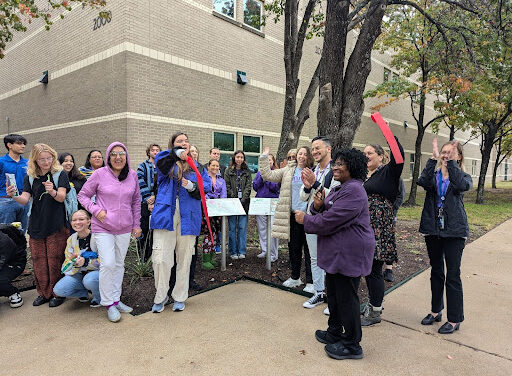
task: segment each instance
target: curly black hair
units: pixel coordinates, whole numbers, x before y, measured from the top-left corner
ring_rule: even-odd
[[[347,148],[342,148],[335,151],[331,160],[331,165],[338,161],[341,161],[345,163],[352,179],[358,179],[364,181],[366,180],[368,171],[368,167],[367,166],[368,160],[364,153],[354,148],[351,149]]]

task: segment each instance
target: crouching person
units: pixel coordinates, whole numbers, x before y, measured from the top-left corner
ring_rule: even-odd
[[[53,290],[55,295],[63,298],[70,297],[78,298],[81,303],[89,303],[89,291],[93,292],[90,307],[99,307],[101,302],[99,287],[99,272],[100,262],[95,243],[91,241],[91,232],[89,227],[91,222],[89,214],[84,210],[78,210],[73,215],[71,221],[71,226],[76,232],[71,235],[67,240],[67,245],[65,251],[65,260],[62,267],[62,271],[65,276],[57,282]]]
[[[20,295],[18,289],[11,283],[24,271],[27,256],[26,249],[26,240],[24,234],[12,225],[0,224],[0,296],[5,296],[9,298],[9,303],[12,308],[16,308],[23,305],[23,300]]]

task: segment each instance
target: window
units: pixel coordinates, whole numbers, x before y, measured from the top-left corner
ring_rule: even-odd
[[[472,176],[476,176],[477,174],[477,160],[472,160],[471,163],[471,174]]]
[[[411,152],[410,157],[410,176],[412,177],[413,175],[415,159],[415,154],[412,154]]]
[[[235,17],[235,0],[213,0],[213,10],[217,12],[226,16],[234,19]]]
[[[504,180],[507,181],[508,179],[508,162],[509,161],[505,162],[504,169]]]
[[[384,75],[383,80],[384,82],[388,81],[391,77],[391,71],[389,69],[385,68],[384,69]]]
[[[260,0],[244,0],[244,24],[249,26],[260,31],[261,27],[261,22],[262,4]]]
[[[398,80],[399,79],[399,75],[395,73],[393,73],[392,76],[392,80]]]
[[[213,147],[218,148],[221,154],[220,157],[220,163],[228,167],[233,153],[235,150],[235,135],[230,133],[214,132],[213,139]]]
[[[246,161],[248,165],[250,170],[255,174],[258,170],[258,159],[261,152],[261,137],[257,136],[251,136],[243,135],[243,143],[242,148],[246,156]]]

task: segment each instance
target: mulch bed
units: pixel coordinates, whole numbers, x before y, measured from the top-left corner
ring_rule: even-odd
[[[223,272],[220,270],[220,255],[217,256],[219,267],[209,271],[201,269],[201,264],[198,259],[196,270],[195,280],[202,287],[201,291],[189,291],[190,296],[215,288],[239,279],[245,278],[280,285],[291,276],[286,242],[280,243],[279,257],[278,261],[274,262],[270,271],[265,268],[265,259],[260,259],[255,256],[260,253],[259,244],[254,218],[250,216],[247,249],[247,257],[242,260],[235,260],[227,259],[227,270]],[[419,221],[402,221],[397,223],[396,234],[399,262],[393,266],[394,283],[385,282],[388,290],[428,267],[428,257],[423,237],[418,233]],[[134,308],[134,314],[139,314],[150,311],[152,306],[155,292],[154,281],[152,277],[144,277],[130,284],[131,277],[126,273],[123,285],[123,301]],[[19,288],[23,290],[34,288],[35,284],[32,273],[19,277],[15,284]],[[485,229],[475,226],[471,226],[469,243],[485,233]],[[367,297],[367,290],[363,277],[360,290],[360,299],[362,300]],[[298,288],[289,290],[305,296],[304,301],[310,295],[302,291],[303,285]],[[32,271],[30,257],[27,266],[27,272]],[[132,262],[133,254],[126,257],[128,262]],[[304,267],[301,276],[302,281],[305,281]]]

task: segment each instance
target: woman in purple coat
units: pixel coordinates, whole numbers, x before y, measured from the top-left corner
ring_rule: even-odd
[[[280,184],[273,182],[264,180],[259,171],[253,181],[253,188],[256,192],[256,198],[279,198],[280,190]],[[256,256],[259,258],[265,258],[267,251],[267,227],[268,215],[256,215],[255,217],[258,229],[260,245],[262,252]],[[271,261],[273,262],[278,259],[278,238],[271,238]],[[271,170],[274,170],[278,168],[276,163],[275,158],[272,154],[268,154],[268,159]],[[270,216],[271,226],[273,226],[274,216]]]
[[[370,274],[375,246],[374,234],[371,227],[367,197],[363,184],[367,174],[367,159],[361,151],[343,148],[336,153],[331,161],[331,167],[334,179],[341,183],[332,189],[324,199],[323,189],[314,194],[314,204],[311,208],[311,215],[307,215],[303,212],[295,212],[297,223],[304,223],[305,233],[318,234],[318,265],[326,271],[326,286],[329,294],[328,305],[330,313],[327,331],[317,330],[314,335],[319,342],[326,344],[325,351],[331,357],[337,359],[359,359],[364,356],[360,343],[362,336],[358,291],[361,277]]]
[[[205,193],[207,199],[212,199],[227,198],[226,183],[219,173],[220,169],[220,163],[216,160],[212,159],[207,163],[208,173],[212,182],[212,187],[211,191]],[[211,239],[204,216],[203,215],[202,227],[202,231],[205,235],[203,241],[203,245],[202,268],[208,270],[214,269],[213,268],[218,265],[214,258],[217,243]],[[210,217],[210,223],[214,238],[218,241],[220,238],[219,234],[221,227],[221,217]]]

